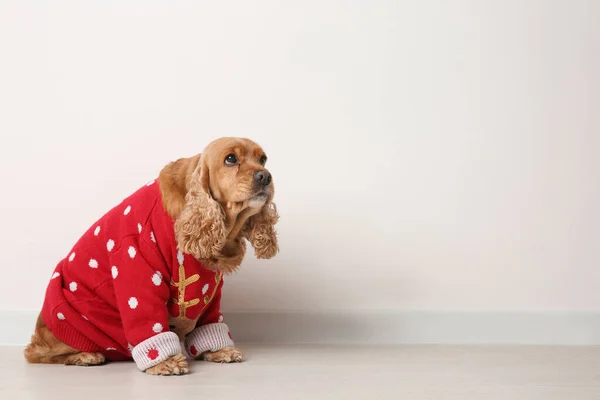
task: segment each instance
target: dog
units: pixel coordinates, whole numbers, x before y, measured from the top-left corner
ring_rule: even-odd
[[[210,142],[200,154],[187,158],[181,158],[164,166],[156,179],[144,185],[106,213],[85,232],[56,267],[47,286],[42,309],[38,316],[34,334],[23,352],[27,362],[88,366],[113,361],[133,360],[140,371],[153,375],[181,375],[189,371],[186,353],[193,358],[216,362],[241,362],[244,354],[236,347],[220,310],[221,292],[225,276],[238,269],[246,253],[246,241],[250,242],[258,259],[270,259],[280,252],[275,227],[279,217],[274,201],[274,182],[266,165],[267,157],[261,146],[247,138],[223,137]]]

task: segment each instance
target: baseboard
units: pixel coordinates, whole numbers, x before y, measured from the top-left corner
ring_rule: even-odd
[[[335,312],[309,313],[240,313],[236,312],[226,313],[226,320],[237,342],[287,344],[360,344],[377,345],[400,344],[459,344],[463,345],[494,344],[539,345],[600,345],[600,313],[538,312],[519,313],[447,312],[425,312],[418,311],[381,313],[362,312],[340,313]],[[0,320],[2,324],[0,331],[0,345],[25,345],[33,331],[37,315],[36,311],[18,311],[0,310]]]

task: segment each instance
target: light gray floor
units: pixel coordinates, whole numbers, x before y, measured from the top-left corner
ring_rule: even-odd
[[[115,363],[97,367],[79,367],[27,365],[22,357],[21,347],[0,347],[0,400],[27,399],[109,399],[184,399],[331,399],[444,399],[519,400],[523,399],[558,400],[600,400],[600,347],[557,347],[457,346],[345,347],[248,345],[240,347],[246,352],[247,362],[229,365],[194,361],[191,374],[179,377],[164,377],[148,376],[138,371],[132,363]]]

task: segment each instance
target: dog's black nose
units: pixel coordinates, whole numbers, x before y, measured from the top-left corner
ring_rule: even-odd
[[[262,170],[264,171],[257,171],[254,175],[255,181],[258,185],[263,186],[267,186],[270,184],[271,180],[271,174],[267,171]]]

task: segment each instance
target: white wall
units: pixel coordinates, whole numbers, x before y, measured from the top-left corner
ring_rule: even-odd
[[[276,198],[282,218],[279,228],[282,253],[275,260],[258,262],[251,256],[226,284],[224,306],[227,311],[347,310],[600,311],[600,158],[600,1],[344,1],[322,0],[249,2],[169,1],[58,2],[0,1],[0,112],[1,250],[0,309],[38,310],[52,267],[95,218],[156,174],[167,161],[199,152],[208,141],[225,134],[254,138],[267,150],[276,184]]]

